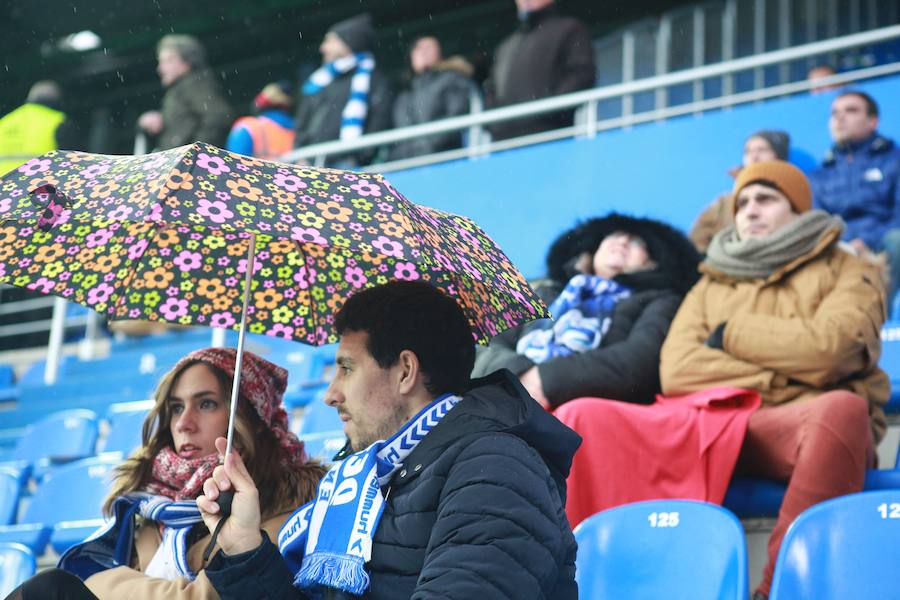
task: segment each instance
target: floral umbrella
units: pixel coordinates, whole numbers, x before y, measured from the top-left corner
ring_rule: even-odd
[[[353,291],[395,279],[423,279],[453,295],[468,316],[477,340],[483,343],[502,330],[548,314],[521,274],[491,239],[470,219],[410,203],[382,177],[324,168],[301,167],[242,156],[200,142],[189,146],[141,156],[113,156],[56,150],[34,159],[7,174],[0,184],[0,281],[64,297],[106,314],[111,319],[160,320],[183,324],[239,329],[244,313],[248,330],[316,345],[335,342],[333,315]],[[246,309],[242,292],[248,263],[253,264]]]
[[[456,299],[469,318],[476,340],[483,343],[500,331],[532,319],[547,316],[546,308],[501,250],[470,219],[412,204],[379,175],[368,176],[339,170],[302,167],[254,159],[201,143],[143,156],[112,156],[56,150],[31,160],[4,176],[0,190],[0,281],[73,300],[115,319],[157,320],[240,330],[226,452],[231,450],[245,330],[314,344],[336,342],[333,315],[353,291],[397,279],[429,281]]]

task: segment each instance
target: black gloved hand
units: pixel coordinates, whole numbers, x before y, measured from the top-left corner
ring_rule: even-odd
[[[724,332],[727,322],[722,322],[711,332],[704,344],[709,347],[720,350],[723,350],[724,338]]]

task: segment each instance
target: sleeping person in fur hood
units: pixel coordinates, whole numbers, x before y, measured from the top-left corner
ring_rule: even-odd
[[[473,376],[482,376],[501,368],[507,368],[517,375],[530,394],[545,407],[554,408],[572,399],[587,396],[650,404],[659,391],[659,353],[670,324],[685,294],[698,279],[697,265],[700,257],[684,235],[662,222],[612,213],[604,217],[591,219],[562,234],[552,245],[547,256],[547,278],[534,283],[535,288],[550,308],[553,320],[537,321],[505,332],[495,337],[487,348],[479,348]]]

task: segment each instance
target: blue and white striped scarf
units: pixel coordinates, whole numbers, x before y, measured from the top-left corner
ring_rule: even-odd
[[[573,277],[548,309],[555,320],[545,320],[520,338],[516,347],[516,352],[539,364],[558,356],[565,356],[597,348],[609,327],[615,307],[620,300],[630,296],[630,289],[614,281],[595,275],[580,274]]]
[[[166,497],[137,492],[116,498],[112,508],[113,517],[84,541],[68,549],[59,560],[58,567],[76,575],[83,580],[98,572],[120,566],[130,566],[134,543],[135,516],[139,514],[152,521],[165,525],[162,542],[158,551],[146,570],[146,575],[172,580],[179,578],[195,579],[196,574],[189,568],[187,560],[187,537],[193,525],[203,520],[195,501],[174,501]]]
[[[306,96],[312,96],[319,93],[339,76],[356,68],[351,80],[350,91],[347,103],[342,112],[342,119],[340,131],[340,139],[345,140],[360,137],[363,133],[368,110],[370,85],[372,73],[375,67],[374,57],[371,53],[366,52],[349,55],[323,65],[312,73],[302,87],[302,93]]]
[[[294,586],[314,594],[324,587],[334,588],[361,596],[369,586],[369,576],[364,567],[371,557],[372,540],[386,502],[381,491],[406,457],[443,417],[460,401],[461,397],[447,394],[440,397],[423,409],[389,440],[376,442],[365,450],[352,454],[331,468],[320,483],[316,499],[300,508],[286,521],[279,533],[278,544],[287,564],[295,575]]]

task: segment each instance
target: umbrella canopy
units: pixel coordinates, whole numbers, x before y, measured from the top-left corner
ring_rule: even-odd
[[[440,288],[456,299],[469,318],[477,341],[484,342],[505,329],[548,314],[544,305],[498,246],[470,219],[411,203],[381,176],[269,162],[228,152],[204,143],[141,156],[113,156],[55,150],[30,161],[5,176],[0,184],[0,281],[68,298],[115,319],[161,320],[187,325],[235,328],[240,327],[250,239],[256,240],[247,316],[248,330],[316,345],[338,341],[332,325],[334,313],[354,291],[394,279],[422,279]]]

